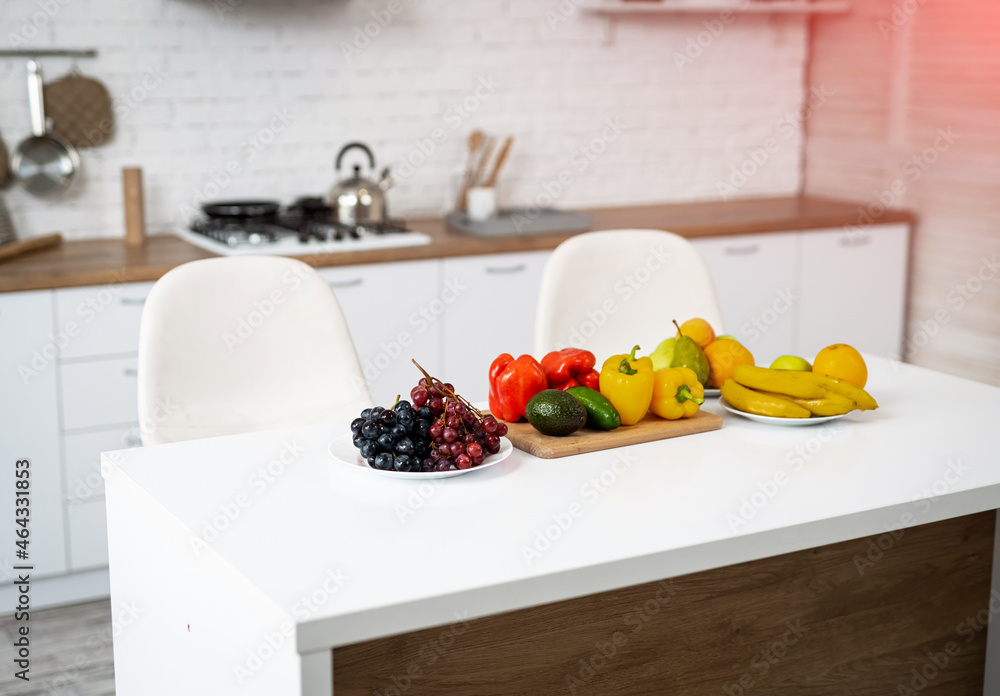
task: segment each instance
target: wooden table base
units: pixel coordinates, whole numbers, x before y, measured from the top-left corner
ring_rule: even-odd
[[[333,651],[335,696],[495,696],[538,696],[542,694],[732,696],[779,694],[791,696],[887,696],[898,694],[929,696],[979,696],[982,692],[995,516],[990,512],[785,555],[668,580],[340,648]]]
[[[892,696],[978,696],[982,694],[995,513],[988,512],[677,578],[340,648],[334,651],[334,691],[337,696],[535,696],[555,694],[598,695],[766,696]]]

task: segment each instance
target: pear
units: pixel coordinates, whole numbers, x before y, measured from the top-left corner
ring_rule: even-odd
[[[674,353],[669,367],[688,367],[694,371],[698,379],[703,385],[707,383],[709,372],[709,364],[702,350],[693,339],[682,334],[678,325],[678,336],[675,341]]]
[[[674,355],[676,338],[669,338],[660,343],[654,352],[649,356],[652,361],[654,371],[670,367]]]

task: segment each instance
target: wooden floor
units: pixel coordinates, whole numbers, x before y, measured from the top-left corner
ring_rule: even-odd
[[[28,683],[15,677],[14,653],[13,644],[19,622],[14,621],[13,615],[0,616],[0,694],[6,696],[111,696],[115,693],[112,642],[112,619],[109,599],[81,604],[35,611],[30,612],[31,664]]]

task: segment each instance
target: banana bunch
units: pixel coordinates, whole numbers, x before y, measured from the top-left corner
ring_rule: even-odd
[[[812,416],[832,416],[845,414],[855,409],[870,410],[878,408],[878,404],[865,390],[844,381],[805,371],[793,371],[777,370],[741,364],[734,370],[733,377],[722,385],[721,394],[734,408],[758,415],[786,418],[808,418]]]

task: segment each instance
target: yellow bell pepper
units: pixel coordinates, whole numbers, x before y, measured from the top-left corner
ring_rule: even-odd
[[[704,387],[699,381],[695,372],[687,367],[663,368],[655,372],[650,410],[659,417],[669,420],[691,417],[697,413],[704,402]]]
[[[630,353],[609,357],[603,364],[599,381],[601,395],[608,399],[620,414],[622,425],[633,425],[642,419],[648,411],[653,392],[653,375],[652,362],[649,357],[636,358],[636,352],[640,348],[637,344]]]

